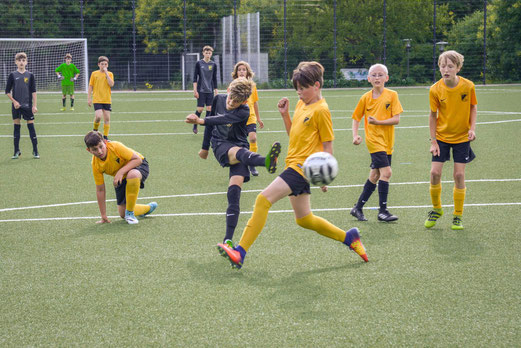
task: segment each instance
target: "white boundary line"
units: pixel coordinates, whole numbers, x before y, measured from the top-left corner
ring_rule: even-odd
[[[86,220],[99,219],[99,216],[85,216],[83,217],[66,217],[44,218],[11,219],[0,220],[0,223],[11,222],[45,222],[54,221],[77,220]],[[202,216],[221,216],[225,215],[225,212],[207,212],[205,213],[183,213],[161,214],[155,214],[147,218],[166,217]],[[485,207],[498,206],[521,206],[521,202],[498,202],[496,203],[475,203],[465,204],[465,208],[472,207]],[[427,209],[432,207],[432,205],[419,205],[415,206],[390,206],[389,209]],[[330,208],[312,209],[312,211],[317,212],[340,211],[348,211],[352,209],[352,207],[346,208]],[[293,210],[270,210],[270,213],[293,213]],[[367,207],[364,209],[373,210],[379,209],[378,207]],[[252,214],[254,211],[244,211],[240,214]],[[111,219],[120,219],[120,216],[107,216]],[[442,205],[442,207],[448,208],[453,207],[453,205]]]
[[[96,201],[82,201],[80,202],[60,203],[54,204],[33,206],[6,208],[1,208],[0,212],[14,211],[19,210],[37,209],[68,206],[88,204],[93,204],[98,202]],[[188,194],[182,194],[168,195],[145,197],[139,197],[138,200],[149,200],[169,198],[188,198],[204,196],[221,195],[228,194],[224,191],[222,192],[196,193]],[[512,182],[521,181],[521,178],[510,178],[506,179],[477,179],[465,180],[466,183],[487,182]],[[355,184],[351,185],[331,185],[327,187],[331,189],[342,188],[352,188],[363,187],[365,184]],[[430,181],[419,181],[417,182],[408,182],[390,183],[390,185],[417,185],[430,184]],[[242,190],[241,193],[255,193],[262,192],[263,189],[258,189],[254,190]],[[448,180],[446,181],[442,181],[442,183],[452,183],[455,181]],[[115,199],[108,199],[107,202],[117,201]],[[317,187],[312,187],[312,189],[320,189]]]

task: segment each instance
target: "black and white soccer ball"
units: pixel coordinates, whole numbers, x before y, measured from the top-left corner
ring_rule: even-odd
[[[338,173],[338,163],[334,156],[326,152],[318,152],[309,156],[305,161],[303,167],[305,175],[312,185],[322,186],[330,184],[334,180]]]

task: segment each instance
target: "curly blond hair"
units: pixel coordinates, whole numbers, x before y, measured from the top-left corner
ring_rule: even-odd
[[[233,79],[237,79],[238,77],[238,70],[241,65],[242,65],[246,68],[247,72],[246,78],[251,79],[253,79],[254,75],[255,75],[251,68],[251,66],[245,61],[239,61],[234,67],[233,71],[232,71],[231,75]]]

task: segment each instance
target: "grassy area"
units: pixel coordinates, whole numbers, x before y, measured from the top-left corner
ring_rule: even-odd
[[[478,107],[477,140],[471,145],[478,158],[466,167],[467,194],[464,218],[465,231],[450,230],[452,206],[452,161],[444,168],[442,200],[446,214],[431,231],[422,227],[430,204],[428,185],[430,167],[427,88],[397,88],[405,111],[397,129],[388,209],[400,218],[396,224],[377,223],[375,210],[365,210],[369,221],[361,224],[348,215],[368,176],[370,159],[366,147],[351,145],[351,113],[365,89],[323,91],[332,112],[336,138],[334,145],[341,172],[326,194],[312,189],[312,205],[316,213],[343,228],[359,226],[370,260],[367,264],[341,244],[296,226],[288,199],[273,205],[266,227],[248,254],[243,270],[233,271],[214,247],[224,236],[228,171],[220,167],[212,155],[205,162],[197,157],[203,135],[193,135],[182,119],[194,110],[195,102],[190,93],[114,93],[111,136],[145,155],[152,171],[138,202],[158,201],[159,207],[152,216],[131,227],[118,217],[114,194],[107,179],[108,209],[112,224],[96,225],[99,214],[88,154],[82,138],[92,128],[93,110],[86,106],[86,95],[77,94],[76,111],[58,112],[62,102],[58,94],[40,94],[36,122],[41,160],[32,159],[27,129],[22,126],[21,159],[11,161],[12,147],[11,105],[6,98],[0,102],[0,321],[0,346],[289,346],[293,347],[312,346],[517,346],[521,340],[518,317],[521,312],[521,242],[519,223],[521,199],[521,163],[516,151],[521,127],[520,86],[481,86],[477,87]],[[285,154],[288,140],[275,105],[280,97],[289,96],[292,110],[297,102],[295,91],[260,91],[260,112],[266,127],[258,133],[260,152],[267,152],[272,142],[280,139]],[[235,237],[237,242],[250,215],[256,195],[275,177],[262,170],[260,176],[244,185],[241,200],[242,213]],[[378,201],[376,193],[366,205],[376,209]]]

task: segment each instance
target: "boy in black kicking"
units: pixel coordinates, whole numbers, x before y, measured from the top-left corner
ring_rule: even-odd
[[[273,144],[268,155],[264,157],[248,150],[248,135],[246,127],[250,112],[246,102],[252,91],[253,81],[243,78],[235,79],[230,85],[228,95],[217,95],[214,99],[212,105],[212,116],[208,116],[203,119],[194,114],[188,115],[186,119],[186,123],[205,125],[205,137],[199,155],[202,159],[207,159],[210,142],[217,161],[224,167],[229,167],[229,183],[227,196],[228,206],[226,213],[226,232],[223,243],[233,246],[232,238],[237,225],[240,212],[240,196],[243,182],[249,182],[250,176],[249,166],[265,166],[270,174],[276,171],[277,160],[281,150],[279,141]]]

